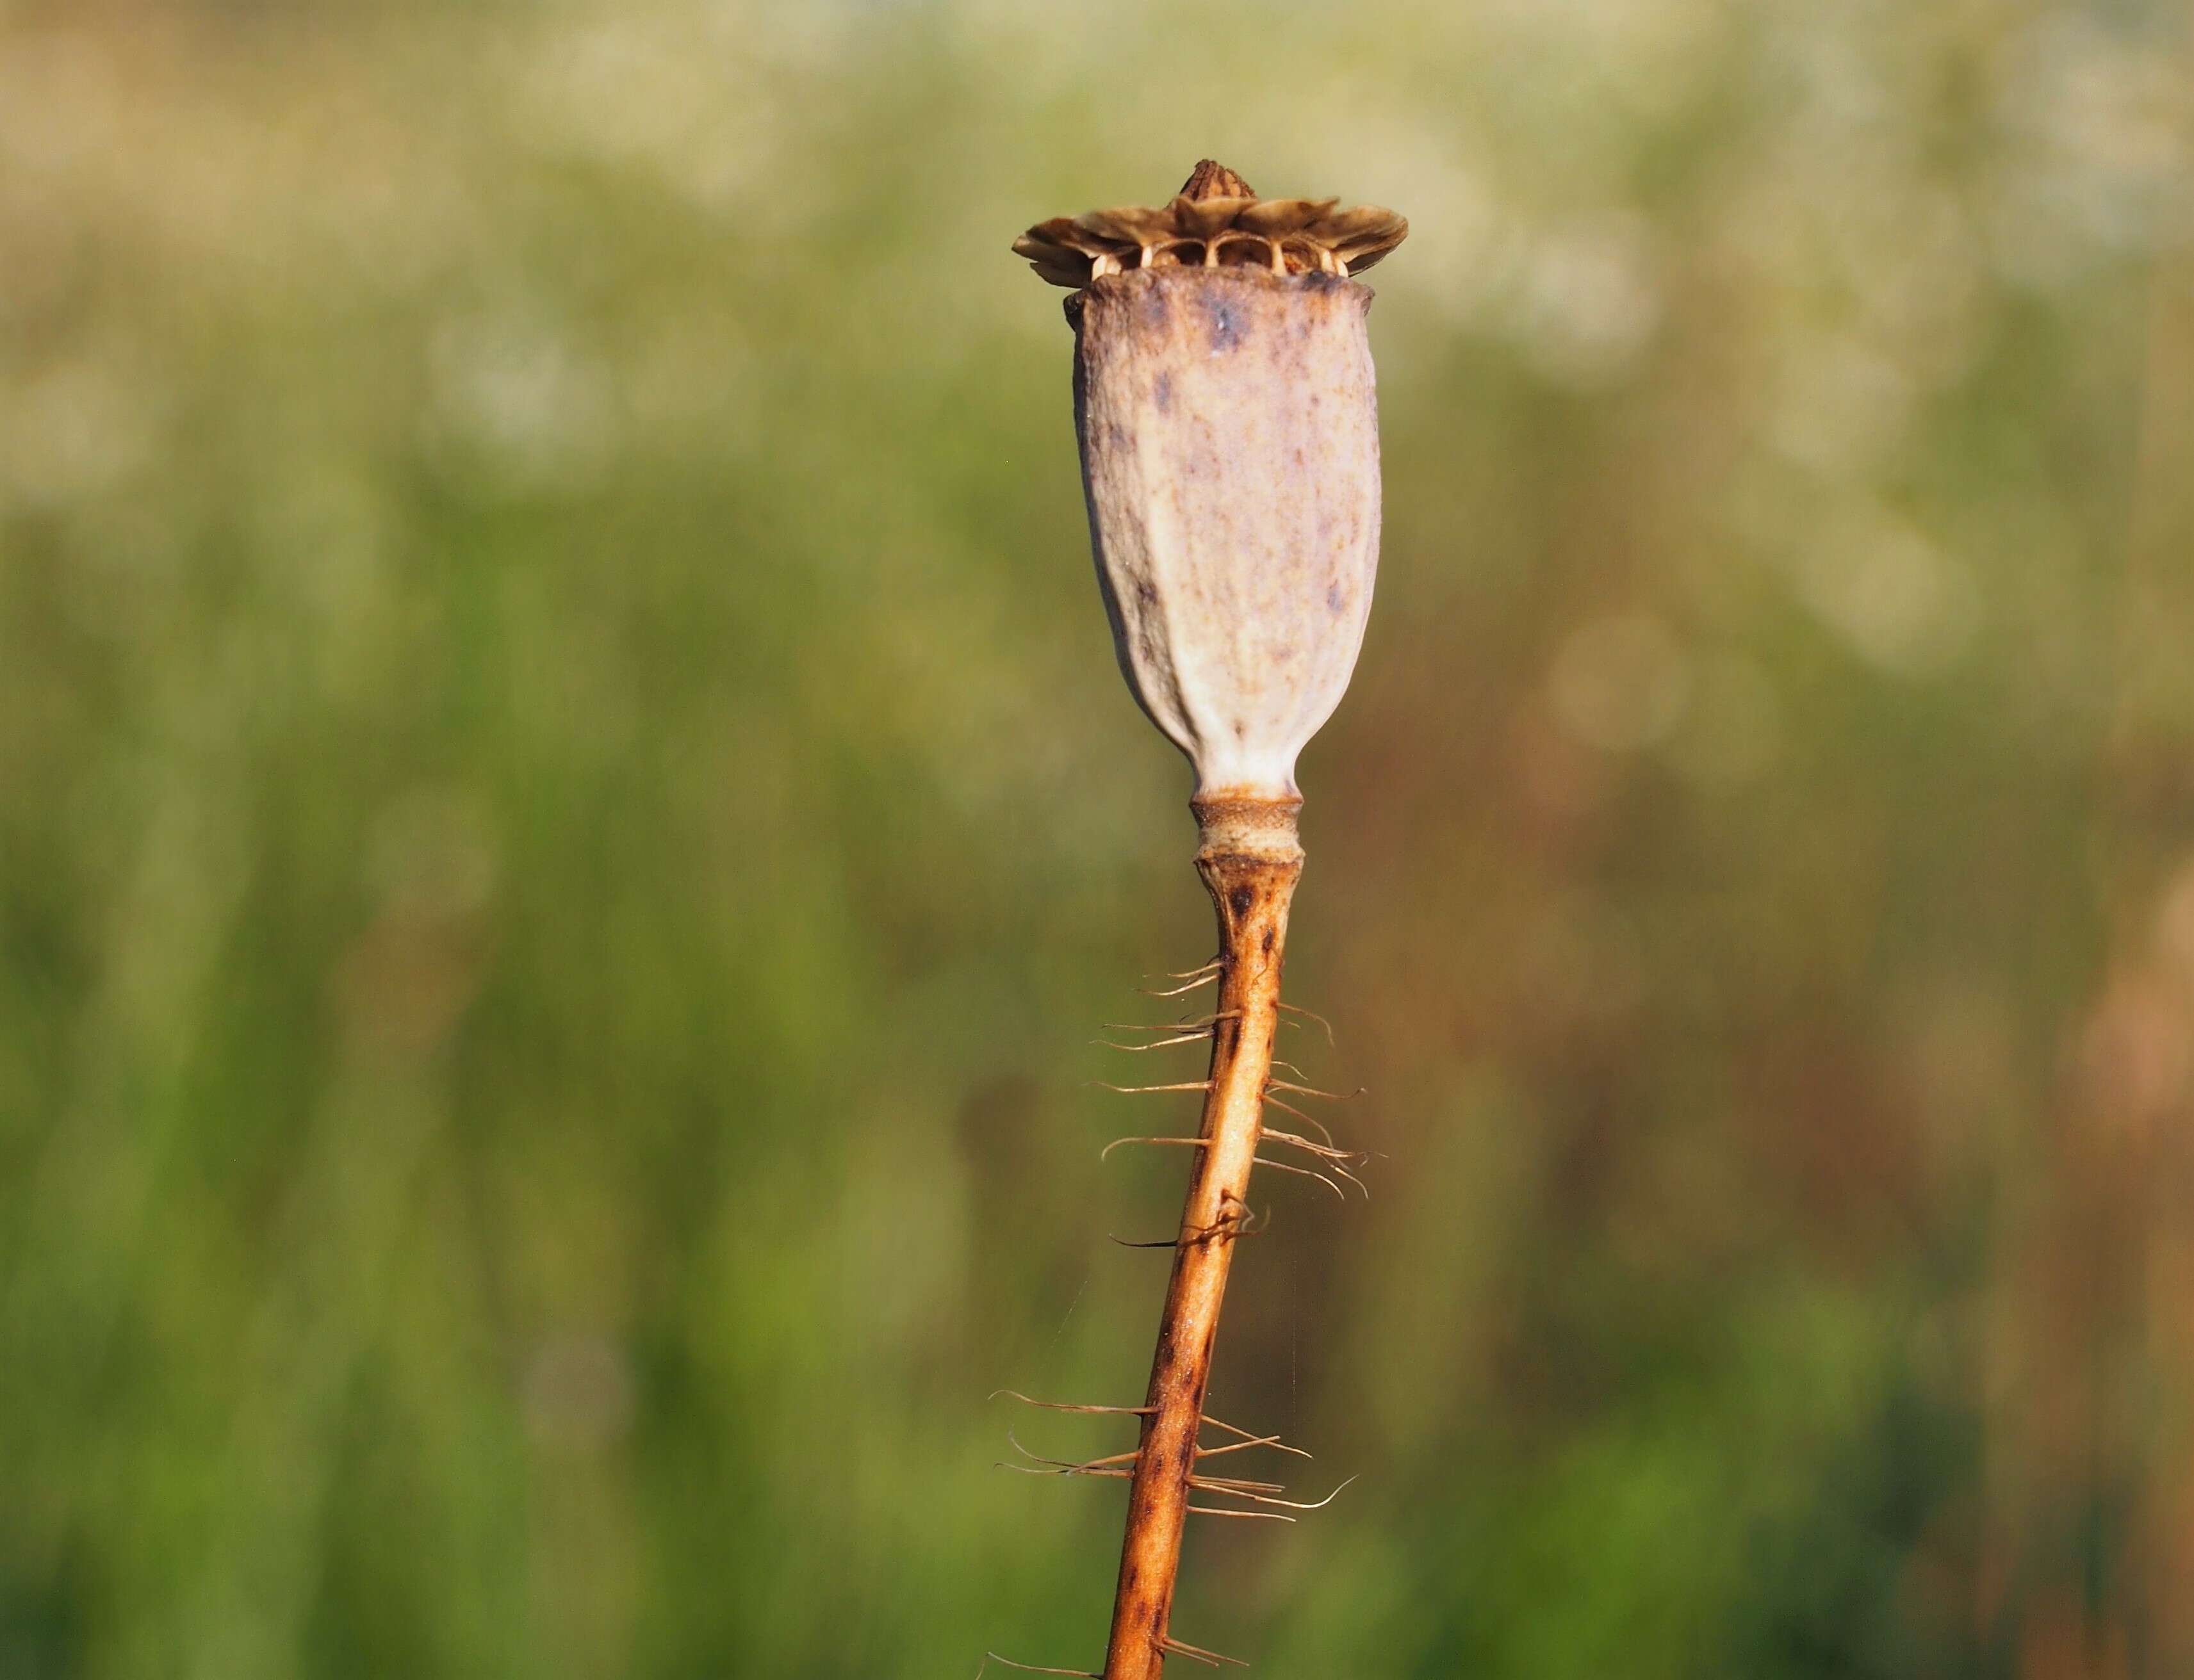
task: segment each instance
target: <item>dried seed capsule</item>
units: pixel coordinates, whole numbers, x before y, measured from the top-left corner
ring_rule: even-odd
[[[1381,506],[1376,394],[1365,318],[1372,293],[1345,276],[1389,251],[1407,229],[1399,215],[1370,208],[1335,213],[1333,200],[1259,200],[1232,172],[1207,163],[1164,210],[1111,210],[1040,224],[1015,245],[1046,278],[1084,287],[1068,307],[1077,336],[1076,407],[1094,550],[1122,668],[1142,708],[1195,765],[1198,806],[1259,804],[1295,807],[1295,760],[1341,700],[1361,644],[1376,572]]]
[[[1337,705],[1353,668],[1370,608],[1377,553],[1381,490],[1373,371],[1364,327],[1368,290],[1320,273],[1284,277],[1244,266],[1208,270],[1161,267],[1100,278],[1083,295],[1079,317],[1077,417],[1094,548],[1122,668],[1144,710],[1196,765],[1198,794],[1293,799],[1295,757]]]

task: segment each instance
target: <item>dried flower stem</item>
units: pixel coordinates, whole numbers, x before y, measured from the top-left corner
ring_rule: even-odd
[[[1261,199],[1235,172],[1205,159],[1167,206],[1116,208],[1039,222],[1014,244],[1042,279],[1075,290],[1065,311],[1077,336],[1075,410],[1094,559],[1122,673],[1146,716],[1193,764],[1203,841],[1197,863],[1218,909],[1220,956],[1149,995],[1174,999],[1216,983],[1215,1010],[1203,1019],[1133,1029],[1127,1051],[1169,1049],[1208,1035],[1213,1044],[1208,1079],[1109,1087],[1138,1093],[1203,1092],[1198,1136],[1123,1138],[1117,1144],[1177,1145],[1190,1155],[1191,1177],[1132,1472],[1115,1459],[1044,1465],[1048,1472],[1129,1478],[1129,1512],[1104,1680],[1158,1680],[1169,1654],[1215,1666],[1235,1661],[1172,1638],[1169,1625],[1187,1514],[1293,1521],[1283,1512],[1190,1503],[1192,1493],[1303,1511],[1269,1485],[1194,1473],[1217,1327],[1235,1241],[1257,1229],[1246,1197],[1255,1166],[1317,1180],[1345,1201],[1360,1155],[1340,1149],[1319,1122],[1272,1091],[1312,1100],[1340,1094],[1272,1078],[1285,931],[1303,857],[1295,838],[1297,755],[1341,699],[1359,651],[1377,566],[1380,497],[1375,377],[1365,324],[1372,293],[1353,279],[1399,244],[1408,223],[1391,210],[1324,199]],[[1266,1101],[1301,1116],[1305,1129],[1269,1136],[1312,1164],[1259,1158]]]
[[[1198,800],[1206,841],[1196,863],[1216,907],[1220,948],[1220,992],[1200,1132],[1159,1331],[1130,1488],[1127,1524],[1104,1680],[1157,1680],[1168,1651],[1182,1649],[1169,1637],[1169,1625],[1220,1316],[1234,1246],[1262,1132],[1262,1109],[1273,1055],[1289,912],[1303,858],[1294,840],[1295,801],[1243,812],[1244,800]]]

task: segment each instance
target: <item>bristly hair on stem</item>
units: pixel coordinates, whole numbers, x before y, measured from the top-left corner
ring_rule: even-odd
[[[1290,839],[1268,854],[1205,850],[1198,861],[1216,910],[1220,937],[1220,989],[1199,1132],[1192,1142],[1191,1175],[1134,1459],[1105,1680],[1157,1680],[1169,1654],[1189,1655],[1193,1649],[1171,1638],[1170,1618],[1186,1519],[1192,1512],[1217,1515],[1230,1508],[1192,1501],[1194,1491],[1228,1491],[1194,1472],[1219,1321],[1234,1244],[1195,1240],[1221,1225],[1232,1208],[1246,1207],[1249,1178],[1258,1162],[1266,1086],[1271,1080],[1288,915],[1301,861]],[[1265,1505],[1274,1496],[1245,1488],[1238,1496]]]

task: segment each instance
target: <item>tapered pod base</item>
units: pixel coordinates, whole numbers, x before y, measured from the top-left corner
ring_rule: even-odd
[[[1248,1215],[1249,1183],[1260,1140],[1280,1004],[1281,977],[1289,908],[1304,857],[1295,835],[1300,800],[1199,798],[1192,805],[1203,835],[1196,863],[1217,909],[1220,966],[1210,1068],[1199,1137],[1159,1332],[1130,1490],[1126,1532],[1104,1680],[1157,1680],[1163,1670],[1172,1603],[1218,1324],[1235,1241]]]

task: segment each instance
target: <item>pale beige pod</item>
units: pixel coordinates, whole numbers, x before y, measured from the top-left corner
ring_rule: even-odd
[[[1121,664],[1143,709],[1195,764],[1199,797],[1294,798],[1296,755],[1337,706],[1354,667],[1370,609],[1377,558],[1380,492],[1376,399],[1364,318],[1370,295],[1363,286],[1320,273],[1280,277],[1248,266],[1205,270],[1171,267],[1107,276],[1092,282],[1079,314],[1077,420],[1095,559]]]
[[[1068,307],[1077,336],[1076,410],[1094,558],[1122,668],[1142,708],[1194,764],[1199,808],[1238,801],[1294,806],[1295,759],[1342,698],[1361,644],[1376,574],[1380,479],[1375,378],[1365,324],[1372,292],[1347,276],[1390,251],[1407,230],[1400,216],[1372,208],[1335,213],[1333,200],[1260,200],[1232,174],[1207,163],[1165,209],[1114,209],[1038,225],[1015,246],[1047,279],[1084,288]]]

